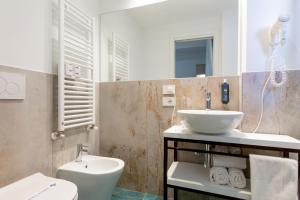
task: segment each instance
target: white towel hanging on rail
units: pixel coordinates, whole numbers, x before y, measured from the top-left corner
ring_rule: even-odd
[[[251,186],[252,200],[298,200],[298,165],[297,161],[290,159],[275,157],[256,155],[250,155],[251,182]]]

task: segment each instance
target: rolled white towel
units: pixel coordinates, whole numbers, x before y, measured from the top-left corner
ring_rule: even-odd
[[[246,158],[242,158],[238,157],[229,156],[213,155],[213,159],[212,157],[213,162],[213,166],[216,167],[224,167],[231,168],[246,169]]]
[[[210,170],[210,181],[217,184],[221,185],[225,185],[229,184],[229,175],[227,169],[223,167],[212,167]]]
[[[237,188],[242,189],[246,187],[246,179],[244,173],[241,169],[234,168],[230,168],[228,169],[229,175],[229,182],[231,186]]]

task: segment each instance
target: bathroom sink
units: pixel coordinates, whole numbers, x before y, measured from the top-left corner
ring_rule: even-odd
[[[123,171],[124,167],[124,161],[119,159],[88,155],[84,155],[86,156],[82,156],[82,162],[75,162],[77,161],[70,162],[58,168],[57,173],[57,177],[62,179],[67,180],[76,184],[78,188],[78,192],[79,200],[110,200],[114,189]]]
[[[232,111],[210,110],[179,110],[178,113],[181,119],[182,119],[185,126],[192,131],[197,133],[212,134],[223,134],[229,132],[237,127],[240,123],[242,119],[244,114],[242,112]]]

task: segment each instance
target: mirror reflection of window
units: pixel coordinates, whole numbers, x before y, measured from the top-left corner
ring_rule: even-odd
[[[179,40],[175,41],[175,78],[197,77],[212,76],[213,74],[213,38],[199,38],[201,39],[183,40]]]

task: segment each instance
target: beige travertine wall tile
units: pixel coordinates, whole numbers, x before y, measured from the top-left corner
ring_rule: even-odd
[[[121,181],[121,186],[136,190],[145,191],[152,193],[161,194],[162,190],[162,132],[171,125],[172,108],[163,108],[161,104],[161,89],[163,84],[176,84],[177,109],[203,109],[205,104],[204,93],[206,89],[212,92],[212,109],[239,110],[240,106],[239,99],[240,81],[239,77],[227,77],[230,86],[230,103],[227,105],[223,105],[220,100],[220,88],[223,78],[221,77],[210,77],[205,79],[185,79],[133,82],[111,83],[100,83],[100,123],[104,125],[101,128],[101,141],[100,152],[109,156],[113,156],[107,149],[118,149],[118,144],[115,144],[119,136],[115,136],[110,137],[111,129],[107,129],[106,126],[114,127],[116,122],[111,116],[109,120],[105,119],[112,109],[114,113],[113,116],[119,116],[119,118],[124,118],[119,126],[126,126],[133,122],[129,117],[128,120],[122,110],[114,110],[115,107],[125,99],[130,98],[134,95],[146,95],[146,100],[141,97],[137,100],[133,98],[131,103],[135,105],[139,103],[141,109],[137,109],[136,112],[146,112],[146,135],[147,145],[145,156],[147,161],[147,169],[142,169],[147,172],[140,177],[127,181]],[[268,87],[265,98],[265,108],[264,117],[259,132],[286,134],[299,138],[297,121],[300,118],[298,108],[300,97],[300,71],[290,71],[288,74],[288,81],[284,87],[280,88],[276,88]],[[243,104],[242,108],[246,115],[242,125],[243,131],[250,131],[254,129],[259,115],[260,97],[260,93],[267,76],[263,73],[248,73],[243,75],[242,81],[243,85],[242,96]],[[201,159],[191,154],[179,154],[180,158],[192,162],[199,162]],[[120,151],[113,155],[121,158],[126,158],[127,152]],[[137,179],[147,183],[147,188],[136,186]],[[139,133],[132,135],[125,134],[124,140],[129,141]],[[139,90],[131,93],[132,84],[139,84]],[[113,90],[122,91],[119,95],[109,95]],[[176,116],[174,122],[179,123],[180,119]],[[122,180],[126,179],[128,171],[126,171]],[[140,118],[143,124],[145,120]],[[101,145],[105,144],[106,149]],[[117,97],[117,102],[113,99]],[[195,196],[196,200],[200,196]]]
[[[223,107],[221,103],[220,92],[220,84],[223,80],[223,77],[213,78],[201,78],[179,79],[148,81],[138,81],[107,83],[100,83],[100,155],[116,157],[123,159],[126,164],[125,170],[120,181],[120,186],[134,190],[156,194],[162,194],[163,160],[163,131],[171,126],[173,108],[162,107],[162,86],[165,84],[176,84],[176,90],[177,104],[176,109],[205,109],[205,90],[207,89],[213,93],[212,108],[216,109],[239,110],[239,77],[227,77],[231,86],[231,101],[228,105]],[[194,155],[180,154],[180,159],[199,162],[200,158]],[[179,123],[180,121],[175,112],[174,123]]]
[[[53,76],[46,74],[35,72],[33,72],[0,66],[1,71],[25,74],[26,76],[26,97],[24,101],[12,100],[0,100],[0,182],[0,186],[2,186],[39,171],[47,175],[51,175],[52,157],[51,155],[52,149],[51,141],[49,136],[52,130],[52,92]]]
[[[234,76],[232,77],[221,77],[223,78],[217,77],[208,77],[208,84],[207,82],[208,90],[212,92],[212,97],[213,101],[212,102],[212,106],[214,109],[225,110],[233,110],[237,111],[240,110],[240,83],[240,77]],[[221,86],[223,82],[224,78],[226,78],[230,86],[230,91],[229,89],[230,95],[230,100],[229,104],[222,104],[221,99]]]
[[[264,110],[262,120],[257,132],[259,133],[284,134],[300,139],[300,132],[299,134],[300,126],[299,122],[300,116],[299,108],[300,102],[300,70],[287,71],[287,81],[282,87],[274,87],[268,82],[264,96]],[[242,74],[242,110],[245,114],[241,127],[242,131],[249,132],[253,132],[258,124],[261,108],[261,96],[264,85],[269,76],[269,72],[253,72],[251,73],[246,73]],[[281,156],[280,152],[256,150],[250,149],[243,149],[244,154],[261,154],[273,156]]]
[[[220,86],[224,77],[212,77],[201,79],[194,78],[151,81],[140,81],[97,84],[97,121],[100,130],[86,134],[84,129],[76,129],[66,132],[66,139],[52,142],[49,135],[56,128],[57,108],[56,78],[52,75],[0,66],[1,71],[21,73],[27,76],[26,99],[22,101],[0,100],[0,187],[36,172],[42,172],[48,175],[55,175],[57,167],[75,158],[76,144],[81,143],[87,143],[90,148],[90,153],[122,158],[126,164],[125,170],[120,182],[120,186],[139,191],[157,194],[162,194],[162,174],[163,154],[162,150],[163,131],[171,126],[173,108],[162,108],[162,85],[167,84],[176,84],[177,109],[203,109],[205,105],[205,90],[209,90],[212,94],[212,109],[239,110],[239,77],[226,77],[230,85],[230,101],[229,105],[223,105],[220,100]],[[275,88],[269,85],[266,91],[264,103],[265,107],[263,120],[259,132],[279,134],[287,134],[300,139],[299,126],[300,81],[300,71],[288,71],[288,81],[283,87]],[[256,126],[260,110],[260,94],[268,74],[263,73],[247,73],[242,75],[242,109],[245,113],[245,118],[242,124],[243,131],[252,131]],[[192,154],[180,154],[180,159],[199,163],[202,159]],[[175,111],[174,123],[180,123],[179,119]]]
[[[81,143],[86,143],[89,145],[91,154],[99,155],[99,131],[94,131],[86,134],[84,129],[71,130],[66,132],[67,137],[63,140],[52,142],[49,135],[56,129],[57,121],[57,78],[53,75],[17,69],[10,67],[0,66],[1,71],[26,74],[26,98],[24,101],[8,100],[0,100],[0,187],[37,172],[41,172],[49,176],[55,176],[56,172],[56,168],[65,163],[75,159],[76,144]],[[99,122],[99,112],[96,112],[97,122]],[[99,95],[98,83],[97,85],[97,98]],[[95,109],[98,111],[98,107]]]
[[[299,121],[300,117],[299,107],[300,103],[300,70],[292,70],[287,72],[287,81],[282,87],[275,87],[268,83],[264,97],[264,110],[261,125],[257,131],[263,133],[286,134],[292,136],[300,140],[300,125]],[[261,103],[261,94],[264,84],[270,73],[260,72],[254,73],[246,73],[242,75],[243,84],[242,93],[242,110],[246,113],[242,125],[242,129],[249,132],[253,131],[257,125],[259,119]]]
[[[100,84],[100,144],[100,149],[101,155],[116,157],[121,158],[126,162],[123,178],[120,182],[121,187],[122,186],[126,185],[128,189],[141,191],[145,191],[147,184],[144,178],[139,177],[146,177],[147,171],[146,149],[147,147],[146,122],[146,106],[145,104],[146,100],[145,91],[142,90],[142,82],[130,82],[122,84],[106,83]]]

